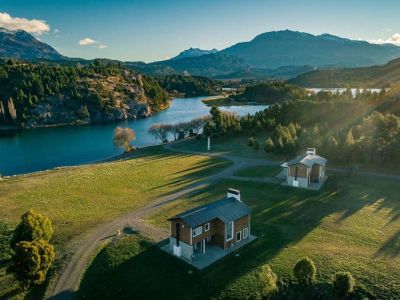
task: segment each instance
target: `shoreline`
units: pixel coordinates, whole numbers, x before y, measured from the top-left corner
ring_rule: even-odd
[[[105,163],[110,163],[122,160],[134,158],[138,154],[144,150],[148,149],[152,147],[159,147],[165,144],[158,144],[156,145],[152,145],[137,147],[136,150],[130,153],[123,153],[113,156],[99,160],[91,161],[79,164],[71,165],[59,166],[47,169],[34,171],[30,172],[11,175],[6,175],[2,176],[0,175],[0,181],[15,178],[31,176],[39,175],[60,170],[67,169],[77,168],[81,167],[88,166]],[[175,141],[171,142],[172,143]]]
[[[249,105],[255,106],[259,105],[260,106],[270,105],[270,104],[254,102],[243,102],[235,101],[227,95],[228,96],[213,96],[202,100],[202,101],[206,106],[210,107],[217,106],[215,107],[230,106],[245,106]]]

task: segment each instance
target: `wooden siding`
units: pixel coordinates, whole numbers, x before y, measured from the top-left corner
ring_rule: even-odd
[[[214,225],[215,233],[212,237],[212,243],[222,248],[226,247],[225,246],[225,223],[220,220],[221,219],[218,219],[214,220]]]
[[[232,240],[228,241],[225,242],[225,248],[229,248],[230,247],[237,242],[236,239],[236,234],[240,231],[242,232],[241,235],[241,240],[243,239],[243,229],[247,227],[250,231],[249,220],[249,215],[248,215],[234,221],[234,235]]]
[[[209,230],[205,233],[204,227],[206,223],[202,224],[203,230],[202,234],[191,238],[191,231],[195,228],[191,228],[187,223],[180,219],[171,220],[170,225],[171,236],[176,238],[176,224],[179,223],[180,225],[180,240],[185,243],[189,245],[193,245],[200,242],[208,237],[211,237],[211,243],[215,245],[225,249],[231,247],[232,244],[236,243],[236,235],[238,231],[243,231],[244,228],[249,227],[249,214],[235,221],[234,222],[234,235],[232,240],[226,241],[225,227],[225,223],[219,219],[215,219],[209,222],[210,226]]]
[[[296,177],[296,166],[297,168],[297,177],[306,178],[307,178],[307,166],[306,166],[302,164],[297,164],[289,166],[289,176],[294,177]]]
[[[180,240],[185,243],[191,245],[190,237],[191,231],[191,230],[190,226],[180,219],[174,219],[176,220],[171,220],[170,225],[171,223],[170,231],[171,229],[171,236],[175,238],[176,238],[176,224],[179,223],[180,225]]]
[[[315,163],[312,167],[311,173],[310,175],[310,179],[312,180],[319,179],[319,173],[320,165],[316,164]]]

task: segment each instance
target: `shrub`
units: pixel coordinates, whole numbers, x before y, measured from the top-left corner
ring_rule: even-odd
[[[254,140],[253,147],[254,150],[257,151],[259,150],[259,142],[256,140]]]
[[[306,285],[312,284],[314,282],[316,273],[316,269],[315,265],[313,261],[307,257],[306,257],[297,262],[293,269],[293,273],[295,277],[298,281],[303,283]]]
[[[10,246],[11,241],[13,233],[13,232],[8,224],[1,222],[0,223],[0,264],[2,260],[7,260],[11,258],[13,253],[12,249]]]
[[[350,293],[353,292],[355,284],[355,280],[351,273],[349,272],[337,272],[334,277],[333,285],[335,294],[339,297],[343,298],[344,297]]]
[[[47,273],[54,259],[55,255],[54,247],[45,240],[36,240],[31,242],[27,241],[22,241],[16,244],[13,259],[14,264],[9,269],[10,272],[14,274],[15,278],[19,281],[22,287],[26,288],[32,285],[37,285],[41,284],[45,281]]]
[[[263,265],[260,270],[259,274],[261,279],[263,283],[263,285],[261,293],[262,296],[269,296],[273,294],[277,291],[277,277],[273,271],[271,269],[269,265]]]
[[[220,294],[219,299],[231,299],[229,300],[238,299],[253,299],[251,300],[268,298],[272,295],[277,291],[277,280],[276,276],[270,268],[269,265],[264,265],[248,273],[236,280],[229,284]]]
[[[269,137],[266,141],[265,146],[265,151],[268,152],[273,152],[274,150],[274,143],[272,139],[270,138]]]
[[[14,232],[11,241],[11,245],[13,249],[18,243],[22,241],[26,241],[31,242],[35,240],[43,240],[48,241],[51,239],[53,232],[53,228],[51,222],[47,217],[32,210],[30,210],[21,216],[21,220]]]
[[[247,141],[247,146],[252,147],[253,147],[255,139],[253,137],[249,137]]]

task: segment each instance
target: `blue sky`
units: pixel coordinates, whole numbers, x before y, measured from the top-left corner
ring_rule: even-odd
[[[353,39],[400,41],[400,19],[398,15],[400,8],[400,0],[379,0],[337,0],[333,1],[321,0],[263,0],[231,1],[215,0],[144,0],[140,1],[68,0],[0,0],[0,24],[13,27],[30,28],[40,40],[50,44],[66,56],[89,58],[102,57],[133,61],[137,60],[148,61],[160,60],[174,56],[179,52],[190,47],[199,47],[205,49],[217,48],[221,49],[241,41],[247,41],[265,31],[288,29],[302,31],[314,34],[329,33]],[[35,23],[34,19],[44,21]]]

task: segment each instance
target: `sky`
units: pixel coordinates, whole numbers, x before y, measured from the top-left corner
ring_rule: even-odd
[[[167,59],[190,47],[196,47],[204,49],[222,49],[239,42],[248,41],[263,32],[288,29],[317,34],[328,33],[352,39],[360,39],[378,43],[387,42],[400,43],[400,0],[337,0],[333,1],[321,0],[228,0],[115,0],[111,1],[97,0],[0,0],[0,27],[11,29],[23,29],[33,34],[42,41],[48,43],[64,55],[89,59],[98,57],[130,61],[143,61],[147,62]]]

